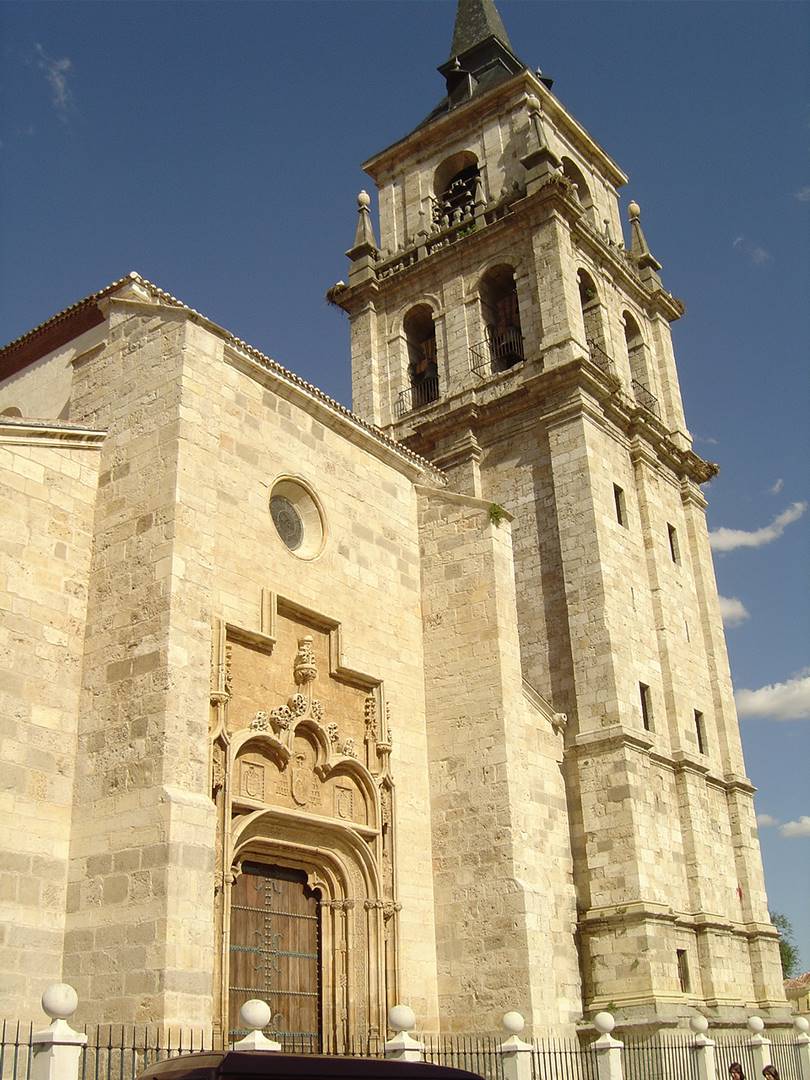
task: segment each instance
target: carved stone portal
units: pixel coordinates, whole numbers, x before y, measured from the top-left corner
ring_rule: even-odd
[[[222,945],[219,957],[220,1023],[227,1023],[231,964],[245,965],[245,943],[228,944],[230,931],[237,935],[246,917],[244,905],[230,899],[243,864],[268,868],[266,874],[299,874],[318,903],[318,1029],[328,1046],[340,1049],[347,1039],[383,1030],[387,1009],[396,999],[396,887],[393,854],[393,786],[389,771],[390,735],[381,682],[333,663],[340,654],[339,626],[315,614],[310,625],[300,609],[272,596],[270,627],[257,632],[227,625],[215,637],[214,667],[218,682],[212,689],[212,790],[219,812],[218,908]],[[302,951],[272,938],[255,944],[267,994],[280,981],[273,1008],[285,997],[283,956]],[[270,906],[261,925],[286,925]]]

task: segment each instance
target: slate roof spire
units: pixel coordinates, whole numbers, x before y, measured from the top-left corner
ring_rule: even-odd
[[[514,52],[502,20],[493,0],[458,0],[456,16],[450,54],[450,59],[460,56],[490,37],[498,38],[510,51]]]

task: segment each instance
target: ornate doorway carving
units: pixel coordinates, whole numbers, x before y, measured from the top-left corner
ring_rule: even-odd
[[[382,1032],[387,1008],[396,999],[396,930],[399,905],[396,899],[393,821],[394,788],[389,768],[390,734],[381,681],[341,666],[338,624],[269,595],[262,604],[264,623],[258,632],[223,623],[216,628],[212,704],[212,792],[218,807],[218,858],[217,915],[222,940],[218,958],[218,1022],[224,1034],[236,1026],[239,1006],[250,997],[267,997],[279,1035],[323,1036],[325,1047],[340,1049],[349,1038]]]

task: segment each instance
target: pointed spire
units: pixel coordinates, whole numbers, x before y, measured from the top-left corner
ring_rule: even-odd
[[[371,201],[370,197],[366,191],[362,190],[357,196],[358,210],[358,217],[353,246],[345,253],[351,261],[348,285],[352,286],[373,277],[375,273],[374,265],[379,255],[369,208]]]
[[[508,48],[510,52],[514,52],[502,20],[493,0],[458,0],[456,16],[450,54],[451,59],[463,54],[491,37],[495,37]]]
[[[358,218],[352,251],[369,247],[376,252],[377,248],[370,211],[371,198],[365,190],[361,190],[357,196],[358,210]]]
[[[450,57],[439,69],[446,79],[448,96],[445,108],[453,108],[482,91],[525,69],[525,65],[514,53],[506,30],[493,0],[458,0]]]
[[[548,145],[546,138],[542,120],[540,101],[533,93],[526,98],[526,104],[529,114],[529,125],[527,139],[527,152],[521,159],[521,163],[527,171],[527,195],[533,194],[542,179],[559,168],[560,161]]]
[[[645,283],[651,283],[657,287],[662,287],[660,277],[658,273],[661,269],[661,265],[652,255],[640,222],[640,208],[637,202],[631,201],[628,207],[631,237],[630,254],[636,264]]]

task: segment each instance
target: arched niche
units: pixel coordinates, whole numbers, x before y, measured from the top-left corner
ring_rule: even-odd
[[[481,307],[481,316],[490,363],[492,373],[506,370],[524,359],[523,339],[516,280],[514,267],[509,264],[499,263],[488,268],[481,277],[478,289]]]
[[[585,268],[580,268],[577,273],[578,289],[586,339],[590,349],[596,349],[606,351],[606,337],[604,321],[604,314],[597,287],[591,274]]]
[[[584,174],[578,165],[569,157],[563,156],[561,160],[563,174],[573,185],[579,202],[588,215],[592,223],[596,222],[595,206],[590,188]]]
[[[477,156],[469,149],[454,154],[444,160],[435,170],[433,179],[434,207],[434,224],[440,227],[448,227],[462,220],[473,216],[477,189],[480,183],[480,171]]]
[[[426,303],[422,302],[410,308],[403,318],[403,331],[406,343],[408,360],[408,376],[412,398],[411,407],[415,408],[438,399],[439,393],[438,359],[436,330],[432,308]]]

